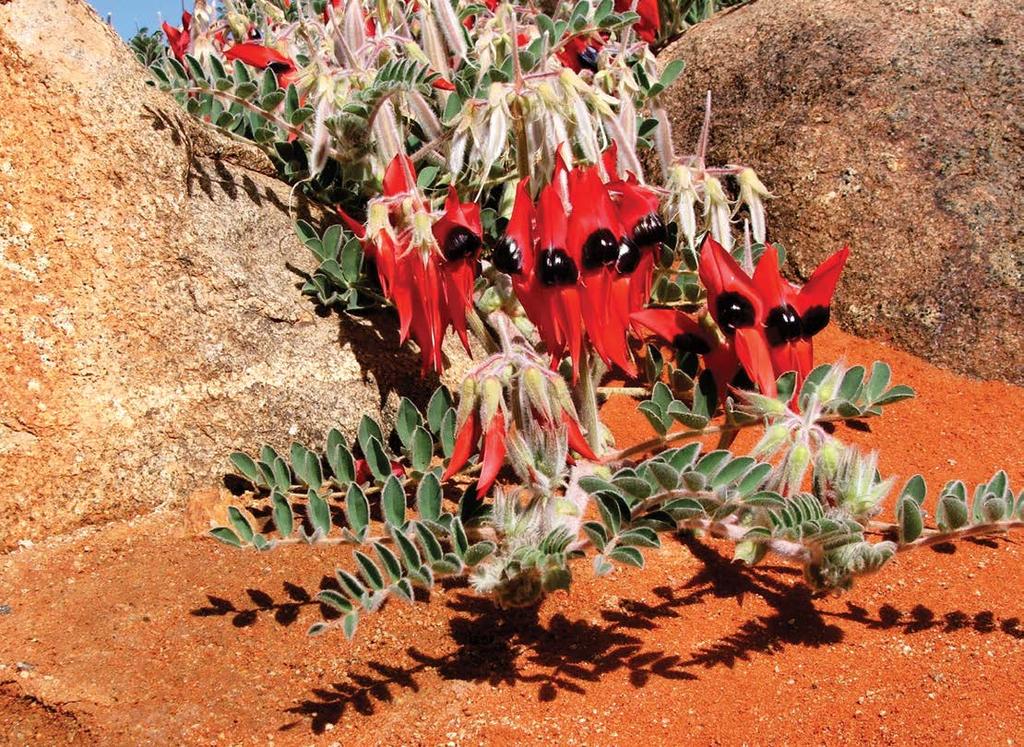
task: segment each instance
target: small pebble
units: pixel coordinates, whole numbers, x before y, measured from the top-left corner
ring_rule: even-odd
[[[12,613],[12,609],[11,605],[7,604],[0,604],[0,615],[8,615]]]

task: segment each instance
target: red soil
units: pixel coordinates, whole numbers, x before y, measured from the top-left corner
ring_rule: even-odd
[[[343,554],[335,549],[285,548],[270,555],[241,552],[187,534],[177,513],[166,512],[50,541],[0,558],[0,603],[12,606],[0,619],[0,713],[8,741],[16,743],[334,743],[355,744],[586,743],[834,743],[843,742],[1012,744],[1024,737],[1019,672],[1024,659],[1024,607],[1017,583],[1022,551],[1020,537],[962,543],[952,550],[908,553],[843,596],[813,600],[792,569],[775,565],[750,570],[730,563],[728,545],[684,538],[650,554],[644,571],[623,570],[617,578],[592,579],[582,566],[571,594],[554,594],[537,611],[501,612],[461,587],[447,587],[416,608],[394,604],[366,621],[352,644],[339,635],[309,640],[304,631],[321,613],[310,600]],[[1018,490],[1024,480],[1024,459],[1019,437],[1024,391],[1005,384],[971,381],[880,345],[828,330],[819,346],[819,360],[890,361],[896,382],[914,385],[920,398],[894,406],[865,433],[839,428],[838,436],[882,451],[881,469],[905,477],[921,471],[933,490],[952,477],[978,482],[1004,466]],[[650,435],[629,400],[614,400],[604,410],[622,445]]]

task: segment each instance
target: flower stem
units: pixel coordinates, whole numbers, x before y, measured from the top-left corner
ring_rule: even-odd
[[[581,351],[579,367],[579,382],[577,386],[577,392],[579,400],[581,421],[586,433],[588,444],[599,457],[602,451],[597,395],[596,379],[598,374],[596,366],[592,365],[591,356],[589,351],[585,345]]]

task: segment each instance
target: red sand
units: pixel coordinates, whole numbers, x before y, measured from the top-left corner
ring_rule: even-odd
[[[309,640],[304,631],[321,614],[310,598],[348,550],[286,548],[269,555],[243,553],[185,534],[180,515],[164,513],[43,543],[0,559],[0,602],[13,608],[0,618],[0,714],[12,743],[412,744],[617,743],[812,744],[845,742],[1013,744],[1024,737],[1019,674],[1024,658],[1024,606],[1017,584],[1022,537],[961,543],[953,550],[910,553],[840,597],[813,600],[792,569],[775,565],[750,570],[731,564],[726,545],[668,538],[643,571],[623,570],[617,578],[593,579],[582,565],[571,594],[556,593],[536,612],[501,613],[460,587],[442,589],[417,608],[395,604],[365,622],[354,644],[337,635]],[[1004,466],[1018,490],[1024,481],[1021,437],[1024,389],[956,377],[902,353],[831,330],[821,336],[818,360],[889,361],[896,381],[916,387],[919,399],[894,406],[865,433],[839,428],[838,436],[882,451],[881,469],[904,477],[922,471],[933,490],[952,477],[978,482]],[[604,412],[623,446],[651,435],[630,400],[608,403]]]

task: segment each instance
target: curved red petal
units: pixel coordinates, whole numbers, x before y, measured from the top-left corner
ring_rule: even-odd
[[[563,421],[567,429],[568,440],[568,444],[570,448],[584,458],[593,461],[597,461],[598,457],[593,451],[581,429],[579,424],[568,412],[563,411],[562,415]]]
[[[393,196],[406,193],[415,189],[416,170],[414,165],[407,155],[399,153],[393,158],[386,169],[382,184],[384,196]]]
[[[474,412],[460,428],[457,434],[452,454],[449,463],[441,477],[441,481],[446,481],[459,472],[465,465],[472,454],[479,439],[480,429],[478,416]]]
[[[759,328],[741,328],[736,331],[734,339],[734,344],[737,357],[751,379],[758,387],[762,394],[773,397],[777,394],[777,390],[771,356],[763,330]]]
[[[489,491],[505,461],[506,445],[505,419],[503,412],[499,409],[488,425],[484,437],[482,468],[477,483],[477,493],[480,497]]]
[[[718,322],[716,303],[719,296],[726,292],[738,293],[750,302],[754,309],[755,314],[754,325],[759,328],[764,319],[764,307],[759,293],[752,280],[743,270],[729,252],[709,235],[705,240],[701,253],[698,271],[699,277],[708,294],[708,308],[713,318]]]
[[[814,306],[829,307],[838,281],[849,254],[848,246],[836,252],[820,264],[797,294],[797,310],[801,313]]]

